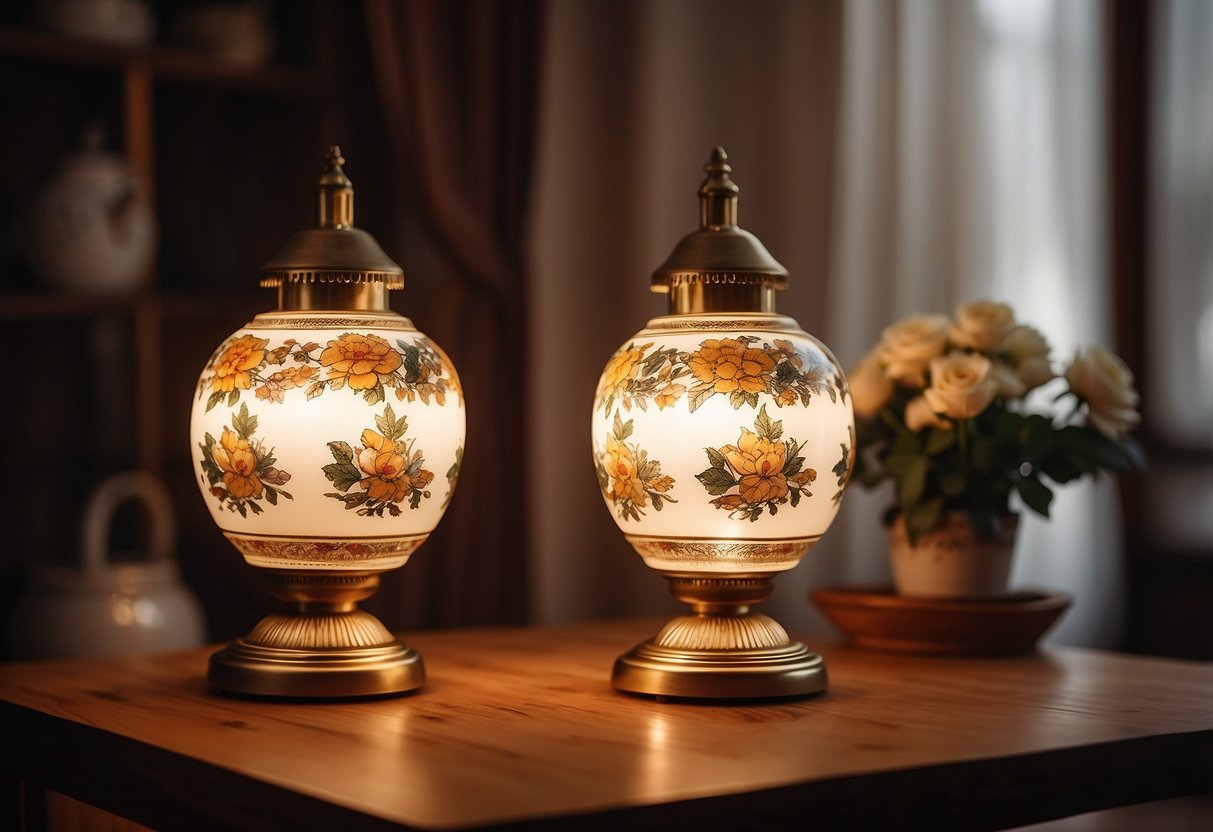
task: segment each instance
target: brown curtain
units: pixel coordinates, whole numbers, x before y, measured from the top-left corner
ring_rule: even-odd
[[[374,72],[387,134],[389,160],[413,196],[416,209],[441,262],[442,278],[419,326],[444,347],[458,369],[465,392],[468,420],[466,454],[454,500],[437,530],[398,579],[387,583],[375,607],[395,626],[440,626],[516,622],[527,617],[526,472],[534,463],[525,451],[526,353],[524,226],[533,152],[542,14],[541,3],[488,0],[366,0],[367,29]]]

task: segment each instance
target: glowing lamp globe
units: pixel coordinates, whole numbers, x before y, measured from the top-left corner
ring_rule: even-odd
[[[368,233],[353,227],[353,191],[338,148],[333,147],[318,185],[318,226],[295,234],[263,269],[262,285],[278,289],[278,310],[259,315],[220,344],[200,374],[191,420],[191,444],[197,481],[214,521],[285,607],[212,657],[208,676],[213,688],[234,693],[291,697],[341,697],[401,693],[422,687],[425,676],[421,655],[401,643],[374,617],[356,606],[376,591],[381,573],[402,566],[439,523],[454,490],[461,463],[465,431],[464,405],[456,371],[438,346],[387,305],[388,290],[402,288],[402,272]]]
[[[683,239],[652,278],[653,291],[669,293],[670,314],[651,321],[611,357],[598,384],[592,419],[593,458],[604,502],[625,536],[647,565],[668,577],[673,595],[690,605],[690,613],[673,619],[657,635],[616,660],[612,684],[621,691],[670,697],[716,699],[802,696],[825,690],[828,676],[822,659],[792,639],[774,619],[750,609],[769,594],[775,574],[794,568],[827,530],[838,511],[854,462],[854,421],[845,376],[828,349],[789,317],[775,313],[774,292],[787,286],[787,272],[754,236],[737,226],[737,193],[723,149],[716,148],[704,170],[709,174],[700,189],[700,228]]]

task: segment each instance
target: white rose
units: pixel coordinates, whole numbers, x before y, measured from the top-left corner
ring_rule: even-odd
[[[1027,387],[1013,368],[1005,363],[997,360],[992,362],[989,372],[989,377],[995,381],[997,389],[997,396],[1004,399],[1018,398],[1026,393]]]
[[[955,313],[956,325],[951,328],[950,337],[955,345],[982,351],[993,351],[1001,349],[1009,334],[1015,325],[1013,313],[1010,307],[1005,304],[988,301],[979,301],[958,306]]]
[[[945,316],[912,316],[884,329],[875,353],[883,365],[888,378],[906,385],[920,388],[926,386],[926,371],[932,359],[944,354],[950,321]]]
[[[1013,328],[1007,337],[1003,347],[1026,391],[1034,389],[1046,383],[1055,377],[1049,358],[1050,346],[1042,334],[1031,326],[1020,325]]]
[[[947,354],[931,361],[931,386],[926,389],[923,394],[934,412],[950,418],[973,418],[985,410],[993,400],[997,392],[997,383],[989,377],[991,362],[982,355],[958,351]]]
[[[1133,374],[1121,359],[1111,352],[1095,347],[1079,351],[1071,365],[1066,369],[1065,377],[1072,391],[1088,404],[1088,417],[1090,424],[1109,439],[1117,442],[1140,423],[1140,416],[1136,409],[1140,399],[1133,385]]]
[[[933,427],[944,429],[949,429],[953,426],[951,422],[941,417],[933,411],[925,396],[919,395],[907,403],[905,414],[905,421],[908,428],[914,432],[918,432],[926,428]]]
[[[1052,380],[1055,376],[1050,363],[1047,358],[1031,358],[1020,361],[1015,367],[1015,372],[1025,388],[1025,392],[1036,388]]]
[[[854,412],[860,418],[872,418],[885,406],[893,392],[893,385],[886,375],[874,350],[866,355],[847,376]]]

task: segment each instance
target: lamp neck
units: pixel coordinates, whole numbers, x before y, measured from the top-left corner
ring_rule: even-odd
[[[283,311],[356,311],[385,312],[390,310],[388,299],[388,287],[383,281],[365,280],[357,282],[337,280],[299,280],[285,279],[278,285],[278,310]]]
[[[698,281],[688,281],[684,283],[673,283],[669,289],[669,314],[698,314],[747,312],[772,314],[776,312],[775,289],[772,285],[754,284],[717,284]]]

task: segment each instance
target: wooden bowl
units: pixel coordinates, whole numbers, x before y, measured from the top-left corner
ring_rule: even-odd
[[[1041,590],[1022,590],[997,599],[945,599],[902,597],[887,588],[839,588],[813,590],[811,598],[852,646],[868,649],[934,655],[975,656],[1006,656],[1032,653],[1039,640],[1071,604],[1072,598],[1064,593]]]

